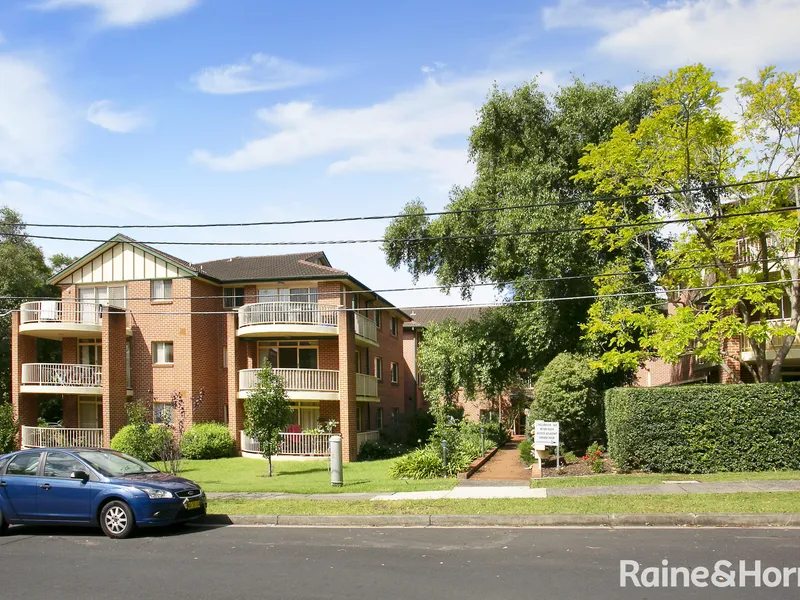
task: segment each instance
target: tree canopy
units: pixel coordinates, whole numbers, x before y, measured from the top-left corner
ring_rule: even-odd
[[[292,412],[284,386],[283,379],[272,371],[271,367],[267,365],[259,371],[255,387],[248,394],[244,402],[245,416],[244,429],[246,435],[258,442],[262,453],[268,460],[270,478],[273,473],[272,456],[278,453],[280,441],[280,432],[292,421]]]

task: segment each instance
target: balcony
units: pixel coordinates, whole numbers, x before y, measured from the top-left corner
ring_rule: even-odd
[[[330,455],[329,440],[333,434],[319,433],[289,433],[281,432],[280,437],[279,455],[292,456],[326,456]],[[257,441],[247,436],[244,431],[240,431],[241,451],[246,454],[260,454],[260,448]],[[376,441],[380,439],[380,431],[373,431],[357,432],[357,446],[359,450],[365,441]]]
[[[372,346],[377,347],[378,345],[377,328],[376,322],[357,312],[355,314],[355,331],[356,341]]]
[[[283,378],[287,395],[290,400],[318,400],[339,401],[339,372],[335,370],[303,369],[274,369],[273,372]],[[378,401],[378,382],[375,376],[360,374],[356,374],[356,396],[361,401]],[[246,398],[249,391],[255,388],[260,369],[244,369],[239,371],[239,398]]]
[[[101,366],[95,365],[60,364],[50,363],[31,363],[22,365],[21,393],[50,394],[102,395],[102,379]]]
[[[239,325],[237,333],[238,337],[259,337],[275,335],[299,335],[332,336],[338,335],[338,314],[336,308],[329,305],[303,302],[262,302],[264,303],[246,304],[238,309],[239,317]]]
[[[99,428],[71,428],[49,427],[36,427],[22,426],[22,448],[49,448],[70,447],[103,448],[103,430]]]
[[[747,338],[742,335],[741,344],[741,356],[743,361],[748,362],[756,362],[756,354]],[[773,336],[771,340],[767,345],[766,357],[769,361],[774,360],[776,353],[776,348],[780,348],[784,342],[785,336]],[[800,335],[795,339],[790,350],[786,357],[787,360],[796,360],[800,359]],[[772,319],[768,322],[775,327],[785,324],[788,325],[788,320],[778,319]]]
[[[28,302],[21,304],[20,317],[20,333],[48,339],[60,340],[66,337],[100,337],[102,333],[101,313],[98,304],[73,301],[48,300],[46,301]]]

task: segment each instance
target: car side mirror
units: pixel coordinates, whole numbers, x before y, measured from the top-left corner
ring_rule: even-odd
[[[90,478],[89,474],[84,471],[74,471],[70,474],[70,478],[74,479],[78,479],[84,482],[87,482]]]

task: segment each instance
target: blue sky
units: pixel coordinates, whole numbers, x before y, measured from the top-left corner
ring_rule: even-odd
[[[659,75],[689,62],[705,61],[726,85],[768,63],[792,70],[800,69],[800,0],[676,0],[665,2],[634,0],[455,1],[386,3],[366,2],[280,2],[269,0],[5,0],[0,6],[0,202],[19,210],[27,221],[50,223],[153,223],[269,220],[395,212],[416,196],[434,210],[445,205],[450,186],[469,183],[473,172],[466,153],[466,140],[477,110],[493,82],[509,88],[535,76],[550,90],[575,74],[625,87],[645,75]],[[199,231],[127,232],[140,240],[291,240],[381,237],[385,222]],[[332,262],[376,289],[411,285],[409,274],[389,270],[377,245],[323,247]],[[306,248],[217,248],[201,246],[163,249],[195,262],[235,255],[298,251]],[[397,305],[445,304],[460,300],[434,291],[387,294]],[[44,251],[81,255],[94,244],[42,241]],[[48,230],[31,228],[31,233],[110,237],[115,230]],[[494,292],[482,288],[473,299],[491,301]]]

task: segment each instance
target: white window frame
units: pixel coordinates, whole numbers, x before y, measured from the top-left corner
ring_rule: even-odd
[[[383,382],[383,362],[382,357],[375,356],[374,361],[375,374],[378,382]]]
[[[164,340],[162,341],[153,341],[151,344],[152,359],[154,365],[174,365],[174,341]],[[170,361],[162,360],[162,352],[158,349],[163,347],[163,358],[166,358],[166,347],[170,348]]]
[[[392,384],[399,384],[399,364],[395,362],[390,362],[390,380]]]
[[[151,302],[168,302],[173,300],[173,284],[172,279],[155,279],[151,281]]]

